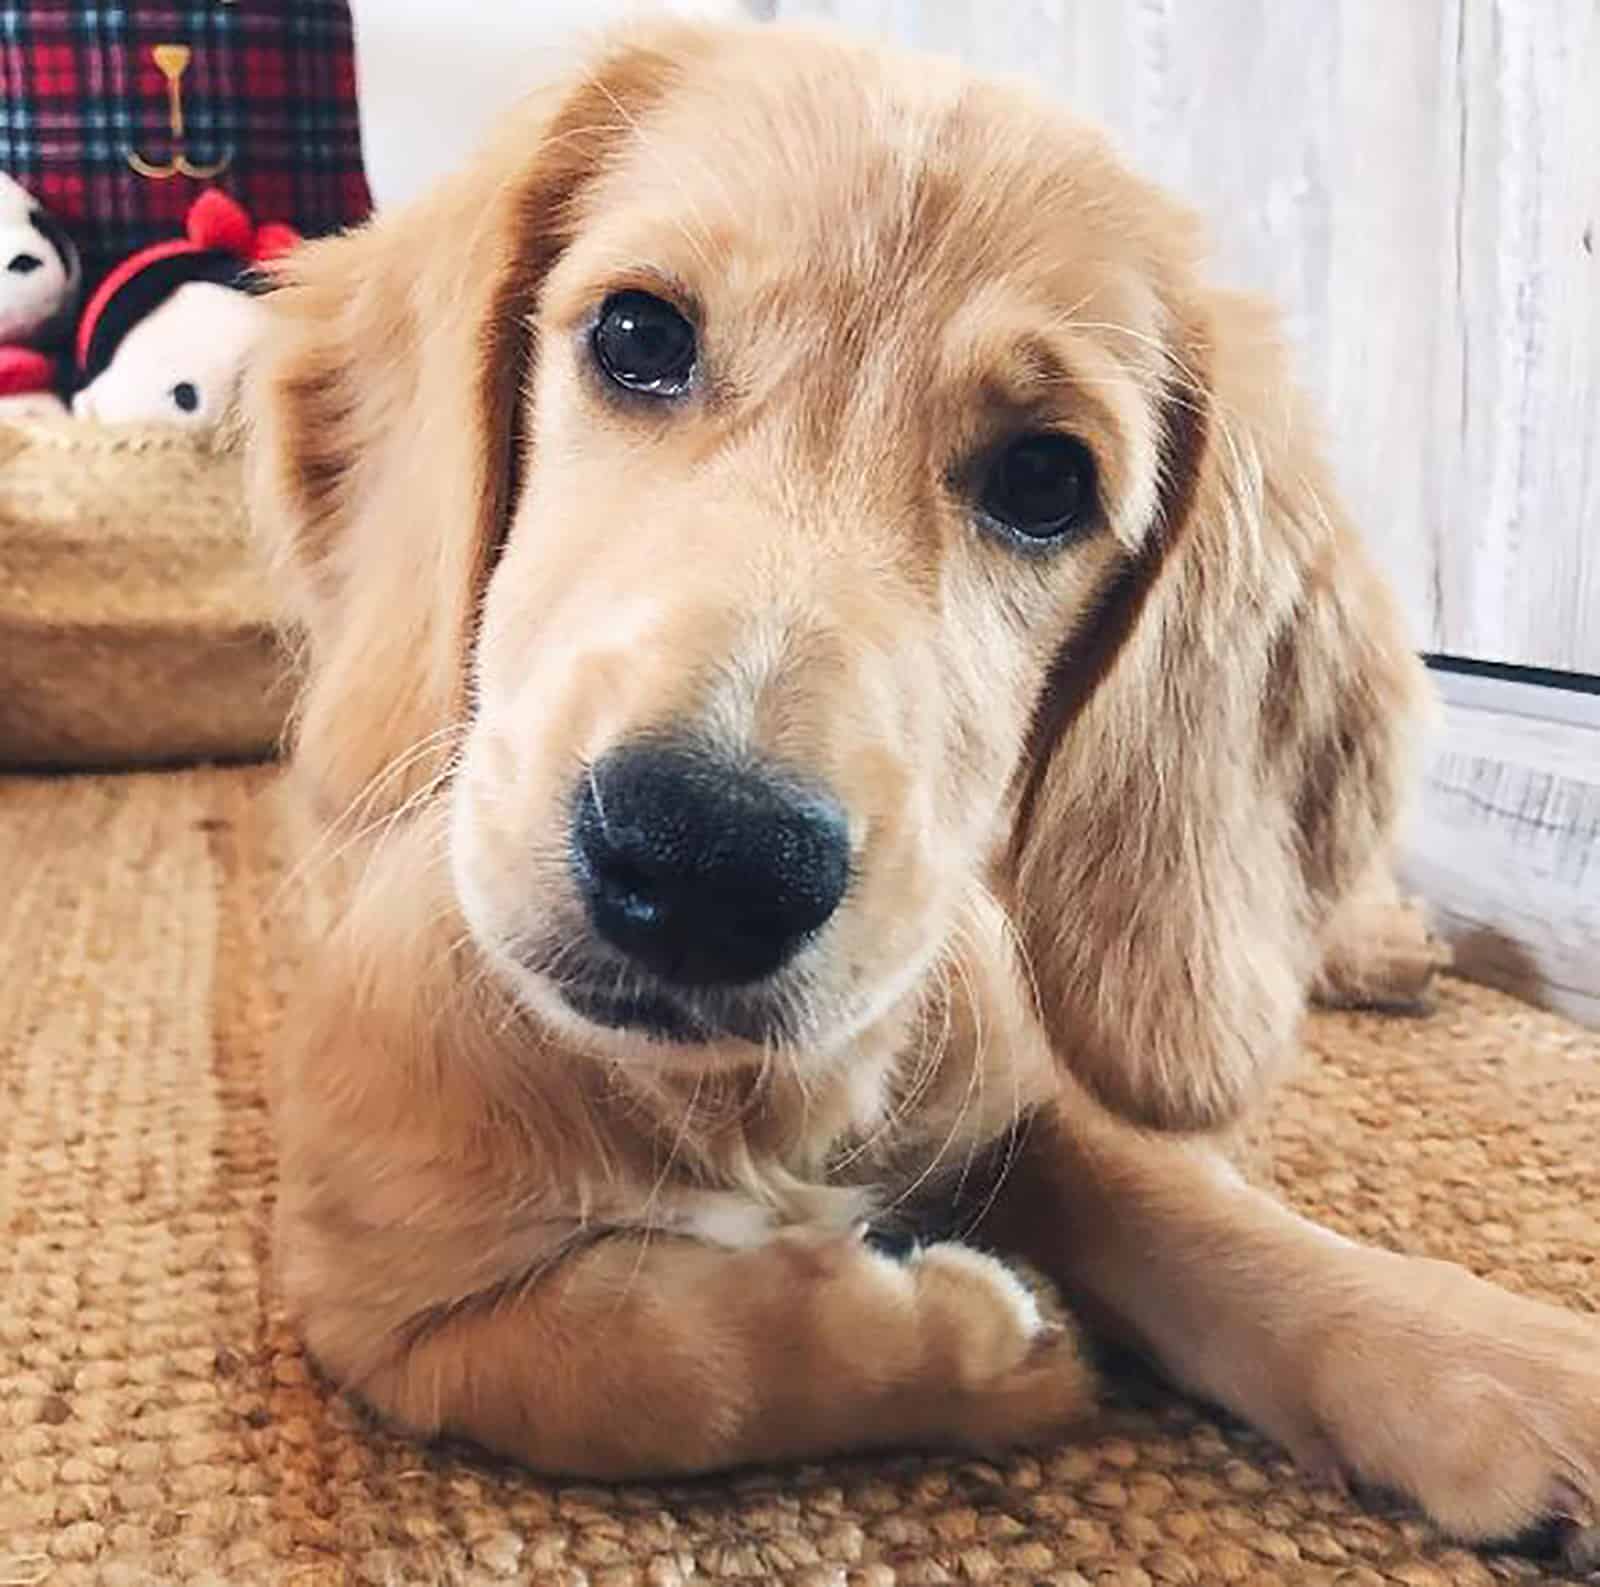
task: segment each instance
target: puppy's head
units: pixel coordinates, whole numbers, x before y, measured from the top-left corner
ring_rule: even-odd
[[[1164,1125],[1214,1124],[1236,1111],[1297,1018],[1323,912],[1391,819],[1397,725],[1416,688],[1392,619],[1328,497],[1274,355],[1270,325],[1197,283],[1188,216],[1125,172],[1093,131],[952,68],[790,30],[670,28],[612,45],[582,78],[528,104],[466,173],[418,205],[302,254],[272,302],[278,324],[256,378],[258,501],[298,594],[310,665],[297,745],[301,774],[332,814],[355,798],[449,808],[447,866],[472,938],[523,1003],[584,1047],[673,1065],[746,1062],[771,1043],[831,1056],[917,991],[984,889],[1011,909],[1032,991],[1061,1058],[1124,1112]]]

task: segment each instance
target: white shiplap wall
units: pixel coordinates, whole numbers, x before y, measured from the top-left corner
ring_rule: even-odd
[[[770,0],[777,16],[825,16],[894,39],[955,53],[979,67],[1022,72],[1115,132],[1137,165],[1197,203],[1210,218],[1220,276],[1266,291],[1285,309],[1307,382],[1321,398],[1345,492],[1403,593],[1420,649],[1600,675],[1600,0]]]
[[[1020,72],[1114,132],[1135,164],[1189,198],[1209,216],[1220,277],[1270,294],[1284,309],[1306,381],[1320,398],[1344,491],[1403,596],[1420,649],[1600,676],[1600,0],[766,0],[768,14],[829,17],[889,38],[955,53],[977,67]],[[1472,679],[1440,678],[1446,700],[1403,865],[1467,972],[1600,1027],[1600,700],[1587,695]]]

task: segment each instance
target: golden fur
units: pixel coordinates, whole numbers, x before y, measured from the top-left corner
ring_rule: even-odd
[[[859,1224],[893,1209],[953,1209],[972,1240],[1028,1259],[1082,1315],[1143,1343],[1185,1385],[1229,1404],[1318,1466],[1403,1490],[1463,1537],[1500,1536],[1555,1514],[1588,1523],[1600,1484],[1600,1332],[1447,1268],[1356,1247],[1303,1223],[1233,1175],[1215,1144],[1292,1051],[1306,998],[1402,1004],[1421,997],[1440,957],[1387,870],[1426,692],[1386,591],[1336,499],[1267,310],[1205,284],[1191,216],[1123,168],[1099,134],[1006,86],[813,31],[667,25],[608,42],[584,73],[531,99],[459,178],[350,236],[305,247],[270,300],[277,325],[252,383],[254,497],[306,645],[294,775],[313,829],[307,866],[330,891],[278,1060],[281,1277],[313,1351],[333,1374],[403,1426],[465,1435],[547,1470],[607,1477],[692,1471],[876,1445],[987,1445],[1044,1438],[1092,1410],[1093,1386],[1067,1319],[994,1258],[952,1237],[896,1262],[861,1241]],[[572,779],[618,741],[686,721],[717,743],[779,756],[832,787],[849,813],[854,880],[840,913],[779,979],[787,1039],[680,1047],[587,1024],[551,988],[583,921],[561,861]],[[1022,420],[1072,430],[1096,454],[1104,521],[1060,555],[1027,558],[974,528],[960,462]],[[629,286],[674,296],[704,325],[712,378],[695,402],[648,410],[607,397],[584,362],[584,329],[602,297]]]

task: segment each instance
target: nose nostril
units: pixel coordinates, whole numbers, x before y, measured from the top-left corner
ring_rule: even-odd
[[[626,859],[607,858],[600,861],[595,868],[602,883],[612,890],[634,894],[645,894],[649,892],[651,883],[647,873],[638,865]]]
[[[603,858],[591,862],[597,890],[605,895],[609,903],[636,924],[647,925],[655,923],[662,914],[662,905],[649,874],[640,866],[626,859]]]

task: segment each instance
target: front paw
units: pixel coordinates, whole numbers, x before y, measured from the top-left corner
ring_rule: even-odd
[[[1397,1491],[1414,1500],[1448,1533],[1472,1543],[1508,1542],[1534,1534],[1554,1541],[1569,1567],[1583,1573],[1600,1567],[1600,1321],[1510,1295],[1449,1264],[1406,1260],[1388,1290],[1385,1316],[1328,1331],[1317,1354],[1310,1382],[1314,1424],[1306,1428],[1300,1453],[1313,1464],[1332,1465],[1363,1482]]]
[[[1047,1440],[1093,1413],[1096,1402],[1096,1382],[1073,1325],[1013,1269],[975,1248],[952,1240],[913,1249],[902,1265],[913,1290],[923,1369],[929,1392],[938,1397],[948,1439],[964,1447],[987,1451]]]
[[[1453,954],[1448,944],[1431,930],[1423,906],[1415,900],[1400,900],[1343,922],[1325,945],[1325,959],[1312,988],[1313,1000],[1325,1007],[1368,1010],[1393,1013],[1424,1013],[1432,1011],[1435,980],[1452,965]]]

